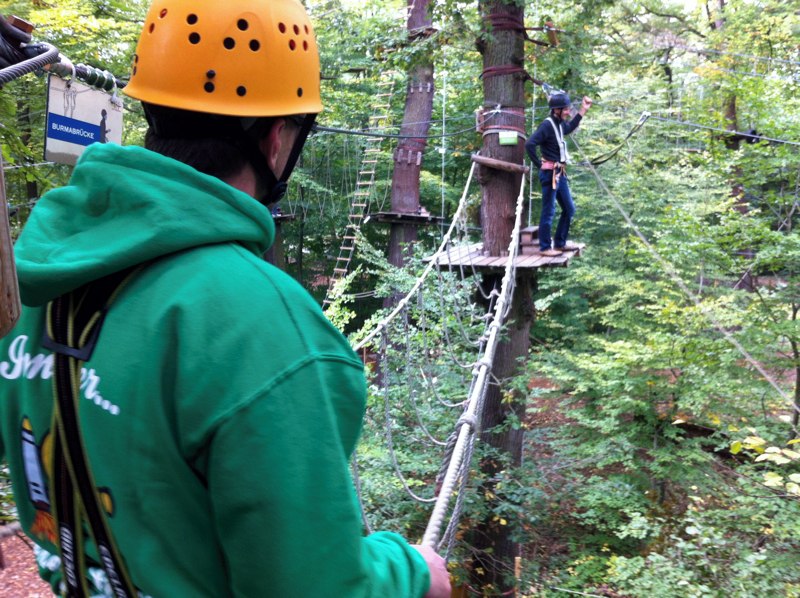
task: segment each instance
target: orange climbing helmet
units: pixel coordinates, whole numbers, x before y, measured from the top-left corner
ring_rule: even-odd
[[[204,113],[243,117],[267,117],[302,114],[316,114],[321,112],[319,55],[313,28],[305,9],[298,0],[154,0],[149,10],[134,58],[130,81],[124,90],[127,94],[146,103]]]

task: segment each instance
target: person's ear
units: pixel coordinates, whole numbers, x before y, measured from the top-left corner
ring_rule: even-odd
[[[280,118],[275,120],[269,132],[259,143],[259,147],[262,153],[266,158],[269,167],[274,173],[276,166],[278,157],[282,147],[282,132],[286,124],[284,119]],[[278,177],[281,173],[275,173]]]

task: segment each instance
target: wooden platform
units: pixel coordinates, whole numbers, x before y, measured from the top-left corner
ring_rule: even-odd
[[[443,218],[429,214],[404,213],[394,212],[377,212],[369,215],[370,219],[381,223],[418,225],[417,226],[440,224],[444,222]]]
[[[520,247],[514,262],[514,267],[520,269],[536,269],[552,267],[567,267],[572,259],[580,256],[585,247],[584,243],[576,243],[576,249],[551,257],[541,255],[538,245],[537,227],[528,227],[522,231],[520,238]],[[508,256],[489,256],[484,254],[482,243],[452,247],[437,259],[437,266],[441,269],[457,269],[482,271],[502,269],[508,260]]]

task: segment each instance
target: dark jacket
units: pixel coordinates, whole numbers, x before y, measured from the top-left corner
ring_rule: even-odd
[[[526,151],[532,162],[537,168],[541,168],[541,160],[537,154],[537,147],[541,146],[543,159],[551,161],[560,161],[560,153],[555,132],[551,124],[545,119],[527,141],[525,145]],[[582,119],[582,115],[578,113],[569,122],[565,122],[557,117],[553,117],[557,125],[561,126],[562,133],[565,137],[578,127]]]

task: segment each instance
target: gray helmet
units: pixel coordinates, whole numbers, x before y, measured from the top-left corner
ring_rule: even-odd
[[[550,109],[557,109],[569,107],[571,103],[570,98],[568,94],[563,92],[558,92],[550,96],[548,100],[548,104]]]

